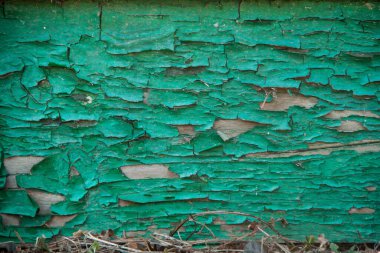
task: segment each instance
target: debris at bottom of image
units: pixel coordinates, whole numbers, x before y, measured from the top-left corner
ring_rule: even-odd
[[[267,222],[256,216],[244,213],[224,211],[210,211],[195,214],[180,222],[167,234],[150,231],[150,235],[146,237],[128,237],[125,231],[121,237],[115,235],[114,230],[105,230],[98,234],[90,231],[84,231],[80,230],[74,233],[71,237],[61,236],[49,241],[42,236],[37,238],[34,244],[30,244],[24,243],[21,237],[15,232],[21,243],[9,242],[4,242],[0,243],[0,253],[18,252],[23,253],[67,252],[72,253],[92,253],[109,252],[115,253],[119,252],[124,253],[209,253],[310,253],[318,252],[323,253],[380,253],[380,242],[368,244],[364,243],[358,244],[346,244],[342,243],[336,244],[331,242],[322,234],[317,237],[311,236],[305,236],[305,242],[291,240],[283,236],[275,229],[274,224],[277,222],[286,223],[284,219]],[[240,215],[255,219],[247,228],[246,233],[238,236],[233,236],[228,239],[216,237],[212,230],[205,224],[197,220],[198,217],[218,214],[229,215]],[[184,228],[190,225],[194,227],[194,231],[184,238],[181,234]],[[194,236],[199,238],[199,234],[208,239],[193,239]]]

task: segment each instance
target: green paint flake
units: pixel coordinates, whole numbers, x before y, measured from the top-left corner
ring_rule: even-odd
[[[10,214],[23,215],[31,217],[34,217],[36,214],[38,209],[38,205],[32,200],[31,200],[26,191],[22,190],[5,190],[7,191],[2,190],[1,192],[0,190],[0,213]]]
[[[119,119],[109,119],[101,121],[97,124],[97,128],[105,137],[126,138],[132,138],[132,136],[133,126],[129,123],[123,120]]]
[[[73,215],[82,212],[84,209],[85,203],[81,202],[63,201],[64,202],[60,202],[51,206],[51,210],[54,214],[63,215]]]
[[[174,50],[174,35],[175,29],[172,22],[169,21],[167,17],[161,16],[128,16],[124,14],[128,9],[128,5],[119,5],[117,9],[114,9],[112,5],[108,9],[108,5],[105,5],[103,10],[104,20],[102,23],[102,39],[109,45],[107,52],[114,54],[127,54],[133,52],[138,52],[150,50]],[[119,26],[119,30],[114,30],[115,26]]]
[[[164,91],[160,90],[152,90],[149,92],[148,103],[149,103],[153,105],[163,105],[172,108],[176,106],[186,106],[194,104],[197,102],[197,96],[195,95],[183,92]]]
[[[175,128],[169,125],[164,124],[157,122],[139,122],[138,126],[145,130],[146,133],[152,138],[162,138],[173,137],[178,136],[178,130]]]
[[[17,176],[17,183],[20,187],[27,188],[31,188],[43,190],[47,192],[61,194],[65,196],[66,195],[72,200],[79,200],[87,193],[83,186],[83,179],[78,176],[70,176],[70,164],[68,158],[66,154],[61,154],[48,157],[33,167],[31,175],[23,174]]]
[[[263,25],[259,21],[257,25],[252,25],[244,23],[236,28],[233,32],[235,37],[236,42],[242,44],[249,46],[261,45],[259,44],[278,46],[282,47],[299,48],[301,47],[301,42],[299,38],[291,33],[291,31],[286,33],[282,32],[282,27],[274,23],[263,23]]]
[[[72,93],[78,83],[79,79],[75,76],[75,72],[71,71],[67,71],[67,69],[50,68],[52,69],[48,69],[48,80],[50,84],[53,88],[52,89],[53,92],[59,94],[59,93],[70,94]]]
[[[208,134],[203,134],[196,137],[192,142],[194,146],[194,151],[196,154],[200,154],[199,153],[213,148],[218,146],[222,144],[222,140],[216,132],[212,132]]]
[[[120,98],[127,101],[134,102],[139,102],[143,101],[143,90],[134,88],[115,87],[111,87],[106,89],[105,90],[105,94],[109,97],[116,98]]]
[[[51,216],[47,215],[42,216],[38,215],[37,216],[31,217],[22,217],[20,222],[20,226],[25,227],[41,227],[45,225],[51,218]]]
[[[35,66],[26,66],[24,72],[23,71],[23,76],[21,80],[21,83],[26,87],[30,88],[36,86],[41,81],[45,79],[45,74],[43,70]]]

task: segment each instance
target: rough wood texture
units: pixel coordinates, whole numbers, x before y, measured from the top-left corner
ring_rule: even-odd
[[[323,234],[332,241],[361,241],[358,231],[366,241],[376,241],[380,236],[379,162],[380,158],[379,114],[380,76],[380,5],[378,1],[271,1],[267,0],[187,1],[88,1],[35,1],[11,0],[0,3],[0,189],[1,239],[15,239],[14,229],[27,241],[34,241],[36,236],[52,237],[57,234],[69,234],[78,229],[96,231],[112,228],[119,236],[125,231],[145,231],[150,228],[169,229],[172,224],[196,212],[225,209],[251,213],[265,219],[285,218],[289,225],[285,227],[277,226],[280,232],[289,238],[303,240],[305,236]],[[246,217],[214,217],[203,220],[218,236],[228,236],[228,230],[236,226],[246,230]]]
[[[218,131],[217,132],[219,136],[224,140],[222,141],[226,141],[230,139],[248,131],[256,126],[260,125],[260,124],[253,122],[245,121],[241,120],[237,119],[239,120],[215,120],[213,128]]]
[[[27,190],[28,194],[31,198],[33,200],[38,204],[39,208],[38,214],[40,215],[44,215],[51,214],[51,210],[50,209],[52,205],[65,200],[65,197],[61,195],[55,194],[53,194],[37,190]]]
[[[308,109],[316,105],[318,101],[315,97],[306,97],[302,95],[298,94],[290,94],[285,91],[280,92],[276,91],[272,91],[272,94],[271,94],[273,98],[271,102],[267,103],[262,102],[261,108],[262,110],[275,111],[285,111],[289,108],[293,106],[299,106]]]
[[[168,166],[163,165],[159,164],[154,164],[150,165],[138,165],[122,166],[121,169],[124,175],[131,179],[140,179],[159,178],[178,178],[178,175],[168,170]]]
[[[77,215],[69,215],[65,216],[52,216],[52,217],[49,221],[45,223],[46,226],[51,227],[61,227],[65,226],[66,223],[74,219]]]
[[[29,173],[34,165],[38,163],[44,159],[44,157],[26,156],[14,156],[16,157],[12,157],[4,159],[4,165],[7,172],[10,175],[20,174]]]

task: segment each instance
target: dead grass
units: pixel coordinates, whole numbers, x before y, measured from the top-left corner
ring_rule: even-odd
[[[121,237],[116,236],[112,230],[108,230],[104,231],[100,234],[96,234],[89,231],[78,231],[70,237],[60,236],[49,242],[42,237],[36,238],[35,244],[28,244],[22,243],[17,245],[13,242],[0,243],[0,252],[41,253],[45,252],[94,253],[106,252],[137,253],[252,253],[349,253],[380,253],[380,247],[379,243],[369,245],[364,243],[355,245],[351,244],[336,244],[332,243],[321,234],[317,239],[309,235],[304,242],[294,241],[289,239],[281,235],[274,227],[274,223],[281,222],[283,225],[287,223],[284,219],[267,222],[253,215],[238,212],[218,211],[209,211],[195,214],[180,222],[174,227],[170,233],[166,234],[150,231],[150,238],[140,237],[127,237],[125,234]],[[245,234],[237,236],[233,236],[227,240],[216,237],[214,232],[205,224],[201,223],[197,218],[202,216],[215,215],[219,214],[226,215],[239,215],[253,218],[255,221],[248,226]],[[190,223],[199,227],[196,230],[185,238],[181,234],[181,228],[186,227]],[[201,233],[208,234],[207,239],[194,240],[195,235]],[[19,238],[21,242],[23,238]]]

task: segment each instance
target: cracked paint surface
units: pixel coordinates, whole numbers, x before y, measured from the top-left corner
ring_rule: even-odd
[[[358,232],[366,241],[375,241],[380,237],[379,184],[380,136],[379,132],[380,60],[380,4],[374,1],[184,1],[65,1],[61,3],[22,1],[7,1],[0,5],[0,132],[1,156],[0,179],[0,240],[16,239],[15,230],[28,242],[43,234],[49,238],[58,234],[69,235],[78,229],[99,231],[107,227],[119,234],[125,231],[145,233],[149,229],[169,229],[178,221],[193,213],[209,210],[226,210],[248,212],[266,219],[284,217],[290,225],[278,228],[283,235],[300,240],[313,233],[323,233],[330,241],[359,241]],[[227,236],[233,226],[246,228],[245,217],[210,216],[203,220],[218,236]]]

